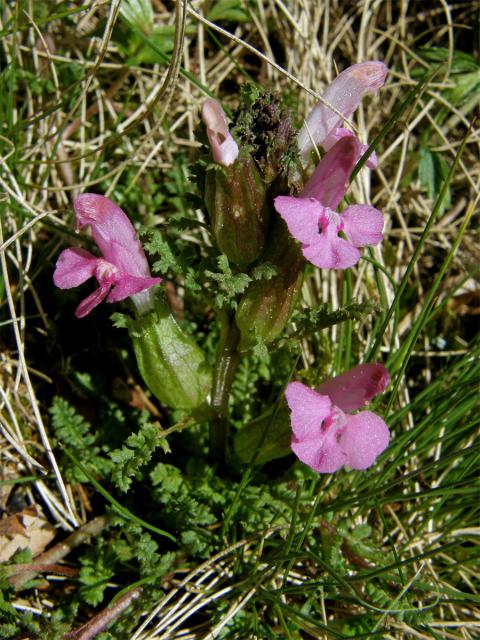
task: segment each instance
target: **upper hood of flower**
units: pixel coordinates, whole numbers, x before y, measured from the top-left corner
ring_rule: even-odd
[[[76,215],[78,228],[91,225],[93,237],[105,259],[114,265],[122,272],[139,277],[150,277],[150,271],[146,257],[134,227],[123,210],[105,196],[89,193],[85,193],[76,198],[73,205]]]
[[[325,149],[329,149],[337,140],[336,129],[341,127],[343,120],[351,115],[358,106],[365,93],[370,92],[376,92],[384,84],[388,69],[384,63],[377,61],[368,61],[363,63],[352,65],[339,74],[327,88],[323,95],[323,100],[316,105],[307,118],[305,124],[300,131],[298,137],[298,145],[301,156],[306,157],[315,144],[321,146]]]

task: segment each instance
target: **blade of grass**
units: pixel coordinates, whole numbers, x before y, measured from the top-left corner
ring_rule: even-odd
[[[473,202],[470,208],[466,215],[454,242],[452,247],[439,270],[432,286],[427,295],[420,312],[416,319],[407,339],[398,352],[395,357],[394,362],[401,361],[401,365],[395,381],[393,389],[390,395],[386,411],[387,416],[390,411],[396,396],[400,384],[417,340],[435,304],[435,297],[438,289],[451,262],[459,247],[474,211],[474,206]],[[463,149],[467,138],[465,138],[462,145],[459,150],[459,154]]]
[[[463,139],[448,174],[443,183],[441,190],[420,238],[415,248],[412,256],[398,288],[394,299],[387,313],[386,317],[373,346],[370,352],[367,354],[366,361],[374,360],[377,356],[381,346],[384,334],[395,311],[399,306],[402,295],[404,292],[414,267],[418,260],[432,226],[436,220],[441,210],[442,204],[447,194],[450,183],[454,176],[469,135],[472,127],[470,127]]]

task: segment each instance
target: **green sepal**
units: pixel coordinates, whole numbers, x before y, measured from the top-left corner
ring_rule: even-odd
[[[241,461],[247,464],[261,465],[271,460],[287,456],[291,453],[291,438],[292,432],[290,422],[289,410],[286,406],[282,406],[275,412],[271,412],[254,420],[236,433],[234,440],[234,452]]]
[[[293,311],[300,294],[303,277],[303,269],[305,262],[299,246],[289,233],[284,221],[278,218],[270,236],[268,244],[260,263],[270,263],[276,270],[277,275],[267,279],[262,279],[251,283],[241,299],[236,314],[236,321],[241,333],[239,351],[246,351],[255,346],[259,339],[265,343],[271,342],[281,334]]]
[[[173,316],[166,302],[157,298],[153,311],[135,319],[129,319],[127,325],[133,344],[139,370],[145,382],[150,390],[160,402],[174,409],[195,409],[203,404],[210,390],[211,384],[211,372],[204,353],[191,337],[183,331]]]
[[[219,248],[231,262],[241,269],[245,269],[258,258],[263,248],[271,211],[267,203],[265,186],[252,158],[244,152],[234,164],[228,167],[217,165],[207,170],[205,185],[205,201],[210,217],[214,236]]]

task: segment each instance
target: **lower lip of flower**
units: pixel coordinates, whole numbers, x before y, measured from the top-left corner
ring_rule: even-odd
[[[106,261],[100,261],[95,271],[95,276],[98,282],[104,282],[113,279],[119,272],[118,268]]]

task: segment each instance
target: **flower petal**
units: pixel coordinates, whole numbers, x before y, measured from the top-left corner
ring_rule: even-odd
[[[389,443],[390,435],[388,428],[382,418],[371,412],[366,411],[353,415],[347,417],[347,423],[339,439],[339,444],[346,456],[345,464],[354,469],[361,470],[365,469],[373,465],[378,455],[386,449]]]
[[[292,436],[291,444],[291,448],[293,452],[298,458],[302,462],[311,468],[316,470],[322,455],[322,449],[323,439],[320,435],[314,438],[299,440],[294,436]]]
[[[219,102],[213,99],[207,99],[204,103],[202,109],[202,119],[207,129],[207,134],[213,157],[215,162],[224,166],[229,166],[234,163],[239,154],[238,146],[231,134],[229,130],[225,114]]]
[[[360,144],[356,137],[348,136],[339,140],[326,154],[320,161],[312,175],[306,184],[301,194],[302,198],[314,198],[325,207],[336,209],[346,192],[348,187],[350,175],[360,155]]]
[[[109,303],[121,301],[128,297],[150,288],[151,287],[160,283],[162,279],[158,277],[141,278],[124,274],[119,274],[116,279],[115,285],[112,289],[107,299]]]
[[[322,422],[331,414],[332,404],[329,398],[321,395],[300,382],[293,382],[288,384],[285,392],[285,396],[291,412],[291,423],[294,436],[297,443],[306,440],[317,439],[322,437]]]
[[[332,135],[335,141],[339,140],[346,137],[356,137],[352,131],[348,129],[340,127],[336,129]],[[375,150],[369,157],[366,163],[366,166],[371,169],[378,169],[378,159]],[[363,144],[359,142],[357,162],[369,148],[369,144]]]
[[[57,261],[53,277],[54,284],[61,289],[69,289],[80,285],[93,276],[98,262],[97,258],[89,252],[80,248],[68,248],[61,253]]]
[[[367,92],[376,92],[384,83],[387,73],[387,68],[382,62],[370,61],[353,65],[342,72],[329,86],[322,97],[346,118],[354,112],[363,96]],[[305,126],[299,131],[298,144],[301,155],[306,157],[312,148],[312,138],[314,143],[328,149],[335,143],[334,131],[342,124],[343,118],[339,116],[327,105],[320,101],[308,116]]]
[[[325,211],[324,207],[316,200],[309,198],[286,196],[277,196],[274,201],[275,208],[286,223],[292,236],[304,244],[310,244],[316,242],[319,234],[319,221]]]
[[[99,287],[79,304],[75,312],[75,316],[78,318],[82,318],[89,314],[96,306],[98,306],[107,295],[110,289],[111,284],[107,283]]]
[[[348,268],[356,264],[360,258],[360,251],[349,242],[339,237],[338,236],[338,227],[333,223],[328,223],[324,228],[313,244],[302,247],[302,252],[306,259],[319,268],[328,268],[343,269]]]
[[[320,473],[332,473],[340,469],[345,463],[346,459],[346,455],[338,443],[334,439],[319,438],[315,439],[298,441],[292,439],[291,446],[292,450],[299,459],[302,462],[314,470]]]
[[[333,404],[340,408],[344,412],[348,413],[364,407],[371,399],[385,390],[391,380],[388,371],[382,364],[376,363],[368,363],[359,365],[344,373],[321,384],[316,390],[319,394],[328,396],[331,400]]]
[[[343,230],[349,241],[356,247],[362,247],[368,245],[375,245],[382,241],[383,237],[383,233],[384,219],[382,213],[372,206],[366,205],[351,205],[344,210],[341,214],[343,226]]]
[[[150,271],[146,257],[133,226],[123,210],[106,197],[90,193],[86,193],[77,197],[74,203],[78,226],[90,225],[92,229],[92,235],[99,248],[106,260],[114,265],[121,271],[134,276],[149,277]]]
[[[332,433],[332,437],[328,437],[324,440],[321,452],[312,468],[320,473],[333,473],[339,470],[342,466],[346,464],[346,455],[342,448]]]
[[[346,455],[342,448],[339,444],[338,440],[343,428],[347,422],[347,418],[340,409],[332,406],[332,410],[324,422],[321,433],[315,438],[309,437],[305,439],[300,439],[293,435],[291,443],[291,448],[300,460],[316,471],[322,473],[332,473],[340,469],[345,463],[346,459]]]

